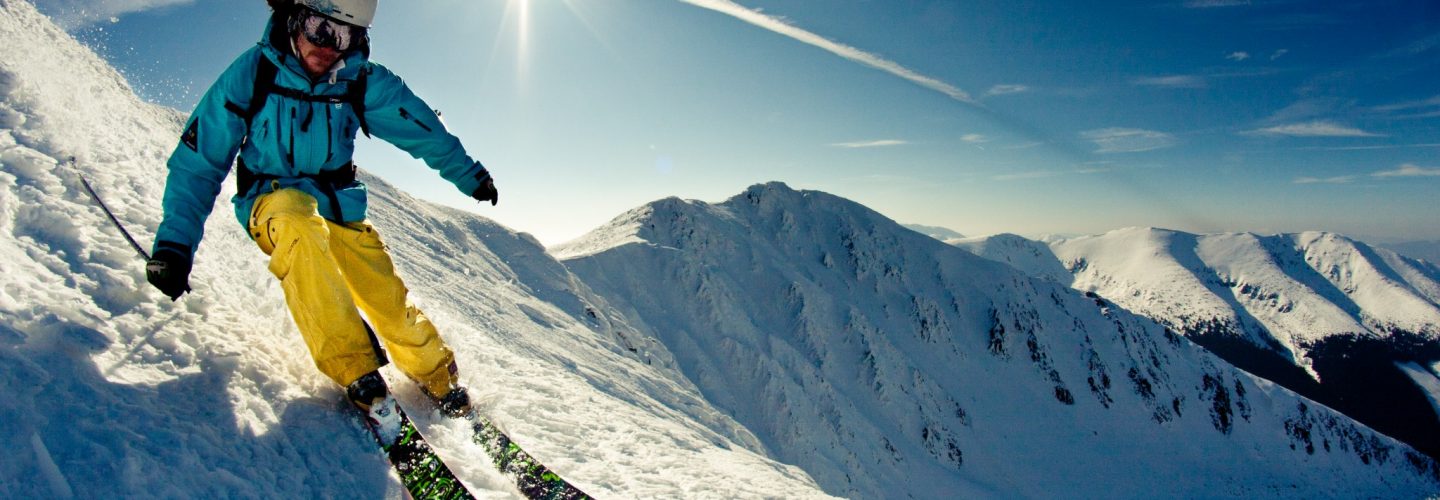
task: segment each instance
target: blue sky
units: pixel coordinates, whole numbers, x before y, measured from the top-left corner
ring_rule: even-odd
[[[845,196],[900,221],[947,227],[966,234],[1094,233],[1127,226],[1155,226],[1197,232],[1331,230],[1378,242],[1440,239],[1440,6],[1432,1],[1181,0],[1138,2],[851,0],[382,0],[373,33],[373,59],[392,68],[445,116],[449,128],[494,172],[501,191],[500,207],[478,206],[407,155],[381,142],[363,144],[356,162],[421,197],[480,213],[552,245],[573,238],[636,206],[670,195],[719,202],[752,184],[775,180]],[[268,10],[257,0],[38,0],[41,7],[116,64],[145,98],[188,111],[218,73],[259,37]]]

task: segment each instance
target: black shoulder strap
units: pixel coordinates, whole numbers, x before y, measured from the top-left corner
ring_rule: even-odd
[[[367,120],[365,116],[366,111],[365,100],[368,84],[368,78],[371,70],[368,66],[362,68],[355,79],[347,90],[346,97],[350,104],[358,120],[362,131],[367,138],[371,137],[370,131]]]
[[[242,116],[246,123],[246,131],[250,129],[253,119],[263,108],[274,86],[274,81],[278,71],[277,66],[267,57],[262,54],[259,58],[250,103]]]

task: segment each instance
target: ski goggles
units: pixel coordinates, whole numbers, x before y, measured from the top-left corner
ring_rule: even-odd
[[[340,22],[308,9],[299,15],[296,29],[311,43],[321,47],[328,47],[343,52],[359,47],[364,41],[367,35],[365,28]]]

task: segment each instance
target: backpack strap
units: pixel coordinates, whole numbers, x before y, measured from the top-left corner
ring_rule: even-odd
[[[246,122],[247,135],[252,123],[253,119],[264,107],[269,96],[276,87],[275,80],[278,73],[278,68],[269,58],[261,53],[256,72],[251,99],[248,108],[243,116]]]
[[[368,79],[372,69],[367,65],[360,70],[356,78],[356,80],[352,81],[345,95],[345,99],[350,103],[353,111],[358,119],[361,130],[367,138],[371,137],[369,126],[365,115],[366,111],[365,100],[368,84]]]
[[[232,101],[226,101],[225,108],[244,120],[247,137],[250,129],[253,124],[253,118],[260,112],[269,96],[271,89],[275,86],[273,82],[279,69],[266,57],[261,55],[258,62],[250,100],[248,107],[243,108]]]

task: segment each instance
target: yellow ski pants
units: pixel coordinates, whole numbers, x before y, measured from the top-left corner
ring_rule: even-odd
[[[318,215],[316,198],[296,189],[281,189],[257,198],[249,223],[250,234],[270,259],[269,269],[280,281],[291,313],[319,370],[343,387],[379,367],[377,355],[357,309],[363,310],[398,368],[432,394],[443,395],[455,384],[454,356],[425,315],[408,300],[408,290],[394,271],[393,263],[375,229],[366,221],[342,224],[329,221]]]

